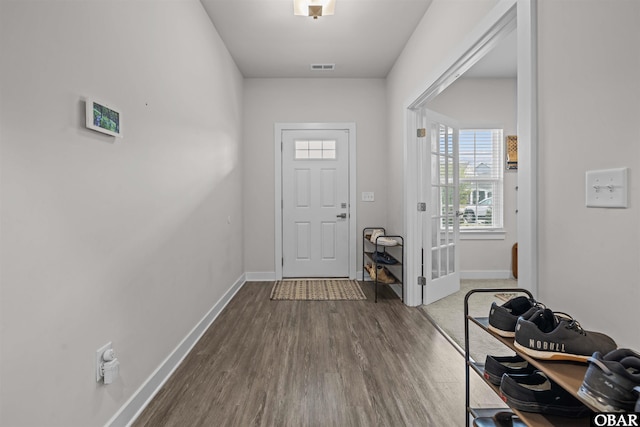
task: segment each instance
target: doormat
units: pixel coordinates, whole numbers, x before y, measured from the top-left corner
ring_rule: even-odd
[[[276,281],[272,290],[270,300],[312,300],[316,301],[331,300],[365,300],[366,298],[360,286],[356,280],[336,279],[305,279],[301,280],[286,280]]]

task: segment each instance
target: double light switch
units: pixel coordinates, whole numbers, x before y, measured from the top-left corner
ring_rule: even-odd
[[[617,169],[596,170],[586,171],[586,207],[593,207],[620,208],[626,208],[628,204],[627,197],[628,190],[627,177],[628,173],[626,168],[615,168]]]

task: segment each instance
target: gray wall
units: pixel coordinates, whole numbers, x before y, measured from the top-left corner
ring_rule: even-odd
[[[330,79],[246,79],[244,89],[245,114],[244,119],[245,145],[243,153],[245,165],[245,185],[244,192],[245,214],[245,264],[247,273],[258,273],[267,277],[275,272],[274,257],[275,238],[274,233],[274,189],[275,175],[274,154],[274,123],[279,122],[355,122],[357,135],[357,232],[360,237],[363,226],[386,225],[387,201],[386,182],[389,166],[387,160],[385,80],[381,79]],[[375,202],[361,202],[362,191],[375,191]],[[361,265],[361,243],[358,239],[358,265]]]
[[[640,186],[640,128],[637,123],[640,116],[640,26],[640,2],[633,0],[614,1],[589,0],[580,2],[566,1],[539,1],[539,257],[539,297],[553,308],[573,314],[586,329],[595,329],[608,333],[616,339],[619,345],[640,349],[640,334],[638,330],[638,302],[640,298]],[[585,171],[615,167],[629,167],[629,209],[585,208]]]
[[[0,53],[1,207],[1,359],[0,424],[7,426],[102,426],[123,405],[196,324],[244,272],[242,240],[242,157],[241,152],[242,78],[199,1],[143,2],[44,2],[2,1],[0,15]],[[124,139],[117,139],[85,129],[83,96],[96,96],[119,107],[123,114]],[[120,379],[107,387],[95,383],[95,350],[111,340],[121,361]]]

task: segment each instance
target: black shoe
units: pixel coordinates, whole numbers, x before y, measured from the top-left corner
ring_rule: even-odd
[[[373,260],[377,263],[380,263],[390,265],[396,264],[398,261],[390,255],[385,252],[374,252],[371,256]]]
[[[636,410],[636,395],[633,391],[635,387],[640,387],[640,354],[628,349],[617,349],[603,356],[598,352],[594,353],[592,357],[588,359],[589,365],[582,384],[578,391],[578,395],[600,411],[605,412],[624,412]]]
[[[497,413],[492,417],[479,417],[474,419],[473,424],[474,427],[526,427],[526,424],[522,421],[516,415],[509,411],[502,411]]]
[[[530,356],[538,359],[553,360],[568,360],[582,362],[586,362],[595,351],[605,354],[617,348],[616,342],[605,334],[583,330],[577,321],[563,313],[555,313],[548,309],[541,309],[527,320],[522,317],[517,320],[514,345],[517,349]]]
[[[524,296],[519,296],[511,299],[502,305],[493,302],[489,314],[489,324],[488,329],[503,337],[514,337],[515,328],[517,321],[520,316],[527,318],[544,306],[531,299]]]
[[[520,375],[525,374],[532,374],[536,369],[524,359],[517,355],[515,356],[507,356],[503,357],[486,355],[484,370],[484,377],[491,383],[495,385],[500,385],[503,374],[516,374]]]
[[[590,409],[568,392],[554,382],[548,379],[544,373],[537,371],[529,375],[503,375],[500,388],[500,397],[512,408],[527,412],[532,412],[569,417],[581,417],[590,413]]]

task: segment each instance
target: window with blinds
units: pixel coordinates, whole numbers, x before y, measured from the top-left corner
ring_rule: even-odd
[[[460,223],[461,230],[482,229],[499,229],[503,227],[503,145],[503,129],[459,129],[459,170],[460,210],[462,214],[462,219]]]

